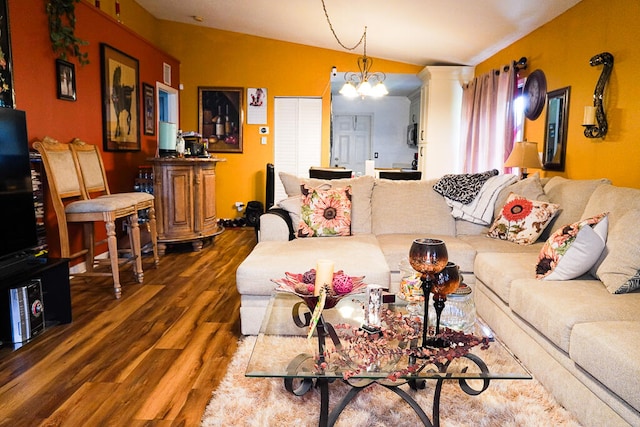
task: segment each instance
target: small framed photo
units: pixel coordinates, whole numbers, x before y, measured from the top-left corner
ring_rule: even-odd
[[[57,58],[56,63],[57,89],[57,98],[62,100],[75,101],[76,99],[76,85],[75,68],[74,64]]]
[[[155,135],[155,92],[154,87],[146,83],[143,83],[143,97],[144,119],[144,135]]]

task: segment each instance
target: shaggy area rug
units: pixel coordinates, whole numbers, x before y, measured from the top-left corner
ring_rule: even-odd
[[[247,378],[244,374],[256,337],[246,337],[241,339],[236,353],[221,384],[214,392],[202,419],[202,427],[221,426],[282,426],[286,425],[307,426],[317,425],[320,402],[319,390],[313,389],[303,396],[298,397],[286,391],[282,379]],[[571,414],[558,405],[540,384],[534,380],[493,380],[488,389],[478,396],[470,396],[461,391],[456,382],[446,382],[443,388],[440,409],[441,427],[521,427],[556,426],[577,427],[581,426]],[[338,419],[336,426],[417,426],[422,424],[411,408],[397,395],[381,386],[373,385],[362,392],[347,406]],[[434,382],[428,382],[426,389],[415,392],[404,386],[430,417]],[[350,387],[339,380],[330,385],[330,411],[347,392]],[[504,356],[504,352],[492,352],[491,347],[483,358],[489,367],[496,363],[509,364],[516,363]],[[300,345],[292,341],[290,345]]]

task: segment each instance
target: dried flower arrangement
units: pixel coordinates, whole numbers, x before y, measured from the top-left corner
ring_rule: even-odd
[[[366,371],[374,371],[389,372],[387,379],[395,381],[401,377],[415,373],[424,369],[429,365],[434,365],[438,372],[452,360],[465,356],[474,347],[480,345],[482,350],[489,347],[489,339],[485,337],[481,338],[473,335],[449,329],[444,327],[437,338],[448,344],[442,347],[418,346],[422,325],[421,320],[403,315],[403,313],[385,310],[382,320],[383,325],[379,333],[371,334],[361,329],[348,324],[333,325],[340,338],[341,344],[337,346],[330,345],[326,349],[323,363],[316,364],[316,369],[320,372],[329,368],[342,371],[345,380]]]

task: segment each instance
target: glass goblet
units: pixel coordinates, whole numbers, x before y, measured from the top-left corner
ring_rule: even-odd
[[[421,238],[414,240],[410,248],[409,257],[409,261],[412,267],[421,274],[421,279],[425,304],[422,338],[423,346],[426,345],[427,339],[428,305],[428,298],[432,285],[435,281],[435,275],[441,271],[447,265],[448,259],[448,254],[445,242],[439,239]]]
[[[460,284],[461,279],[458,265],[452,262],[448,262],[442,271],[437,274],[436,279],[432,284],[431,291],[433,293],[434,307],[436,311],[436,337],[440,332],[440,317],[445,305],[447,295],[456,291]]]

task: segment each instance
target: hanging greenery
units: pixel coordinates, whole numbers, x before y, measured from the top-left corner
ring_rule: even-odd
[[[75,11],[75,4],[81,0],[46,0],[46,10],[49,20],[49,30],[53,51],[62,59],[66,59],[74,56],[78,58],[80,65],[85,65],[89,63],[87,52],[81,52],[80,48],[89,43],[75,36],[75,26],[76,22]]]

